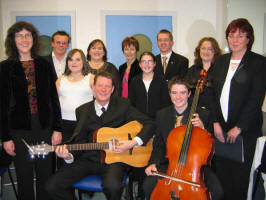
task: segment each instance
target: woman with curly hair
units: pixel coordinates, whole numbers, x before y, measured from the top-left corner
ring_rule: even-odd
[[[47,200],[48,194],[44,191],[43,186],[48,177],[52,175],[52,158],[50,154],[44,159],[30,160],[28,149],[22,141],[23,138],[27,143],[32,144],[40,143],[43,141],[55,145],[60,143],[62,138],[61,129],[61,114],[59,102],[55,84],[53,78],[52,68],[48,62],[42,58],[38,56],[38,51],[40,46],[38,30],[32,24],[22,21],[12,25],[8,30],[5,42],[6,52],[8,59],[0,63],[1,69],[0,77],[1,105],[1,127],[3,147],[7,153],[13,157],[16,173],[18,185],[18,195],[20,200],[34,200],[34,173],[36,178],[36,200]]]
[[[200,97],[199,104],[200,106],[211,109],[210,108],[211,101],[212,95],[213,97],[211,86],[212,88],[212,81],[213,65],[217,57],[221,55],[221,50],[219,46],[217,41],[214,38],[210,37],[203,37],[199,42],[195,50],[194,55],[195,56],[194,65],[189,68],[187,75],[187,77],[190,82],[192,88],[196,88],[197,82],[200,78],[200,74],[201,70],[203,70],[208,73],[207,74],[207,79],[204,90]],[[191,91],[194,92],[194,90]]]

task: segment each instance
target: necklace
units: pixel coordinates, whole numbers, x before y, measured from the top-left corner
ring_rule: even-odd
[[[68,78],[70,81],[77,81],[83,78],[83,74],[81,74],[77,76],[73,76],[69,75]]]
[[[104,64],[104,61],[100,61],[102,62],[95,64],[97,63],[93,63],[92,61],[89,61],[89,64],[92,69],[97,69],[101,68]]]

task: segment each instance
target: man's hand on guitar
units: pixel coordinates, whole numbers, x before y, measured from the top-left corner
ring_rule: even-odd
[[[155,164],[153,164],[149,165],[145,170],[145,174],[146,172],[147,176],[152,176],[153,175],[154,176],[153,172],[157,172],[157,169]]]
[[[114,149],[113,150],[114,153],[122,153],[134,147],[137,143],[135,140],[129,140],[127,141],[120,141],[116,144],[116,148]]]
[[[55,151],[57,156],[66,160],[68,160],[72,159],[72,155],[71,155],[66,147],[66,145],[60,145],[58,146],[57,146]]]

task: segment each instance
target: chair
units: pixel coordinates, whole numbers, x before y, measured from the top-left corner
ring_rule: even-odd
[[[0,138],[0,197],[2,197],[3,187],[2,179],[5,172],[7,171],[14,193],[16,197],[16,199],[18,199],[18,195],[16,189],[15,184],[13,180],[9,166],[10,166],[12,161],[12,157],[6,153],[6,152],[3,148],[2,143]]]
[[[80,200],[82,199],[81,195],[81,191],[99,192],[101,192],[103,191],[102,186],[102,178],[100,176],[96,175],[90,175],[84,178],[80,181],[74,184],[73,187],[76,189],[78,189],[78,193],[79,199]],[[127,178],[126,173],[123,179],[123,182],[126,186],[127,180]],[[128,194],[128,190],[126,187],[126,195]]]

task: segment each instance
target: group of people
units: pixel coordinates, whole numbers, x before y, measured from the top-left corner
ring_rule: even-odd
[[[87,48],[87,56],[79,49],[73,49],[66,53],[70,42],[70,36],[64,31],[59,31],[53,34],[52,39],[53,52],[49,56],[43,57],[37,56],[40,45],[38,32],[32,24],[23,21],[13,24],[8,30],[5,46],[8,59],[0,63],[1,113],[1,128],[3,147],[8,154],[13,157],[17,176],[19,200],[32,200],[37,199],[74,200],[72,184],[91,174],[99,174],[103,180],[103,191],[108,200],[120,200],[123,189],[123,179],[125,172],[132,171],[137,175],[139,183],[139,199],[149,199],[159,178],[153,172],[166,172],[169,162],[166,156],[168,135],[173,128],[188,124],[193,95],[202,70],[207,73],[206,86],[199,98],[198,107],[191,120],[192,125],[208,131],[220,142],[234,143],[238,135],[242,135],[244,144],[244,162],[240,163],[216,156],[211,166],[204,166],[204,179],[212,199],[246,199],[250,171],[257,137],[262,136],[262,116],[261,107],[265,96],[266,58],[251,51],[254,40],[254,33],[251,25],[244,17],[231,21],[226,30],[226,38],[231,52],[223,55],[216,40],[211,37],[205,37],[200,40],[194,52],[195,58],[193,67],[188,68],[188,59],[172,51],[174,40],[170,31],[163,29],[157,35],[157,44],[161,53],[155,57],[151,52],[143,52],[138,61],[139,42],[133,37],[126,37],[122,43],[122,50],[127,61],[117,69],[113,64],[107,61],[107,51],[103,42],[98,39],[92,41]],[[135,119],[143,125],[140,132],[131,140],[119,141],[112,153],[118,154],[146,144],[149,140],[153,139],[153,150],[147,167],[136,168],[123,163],[106,164],[101,162],[101,154],[98,150],[70,152],[64,143],[94,143],[94,132],[103,127],[118,128]],[[55,152],[58,158],[57,171],[54,171],[52,154],[43,159],[30,160],[27,148],[21,139],[30,144],[45,142],[57,146]],[[34,176],[36,176],[36,198],[34,194]],[[225,139],[223,132],[228,133]]]

